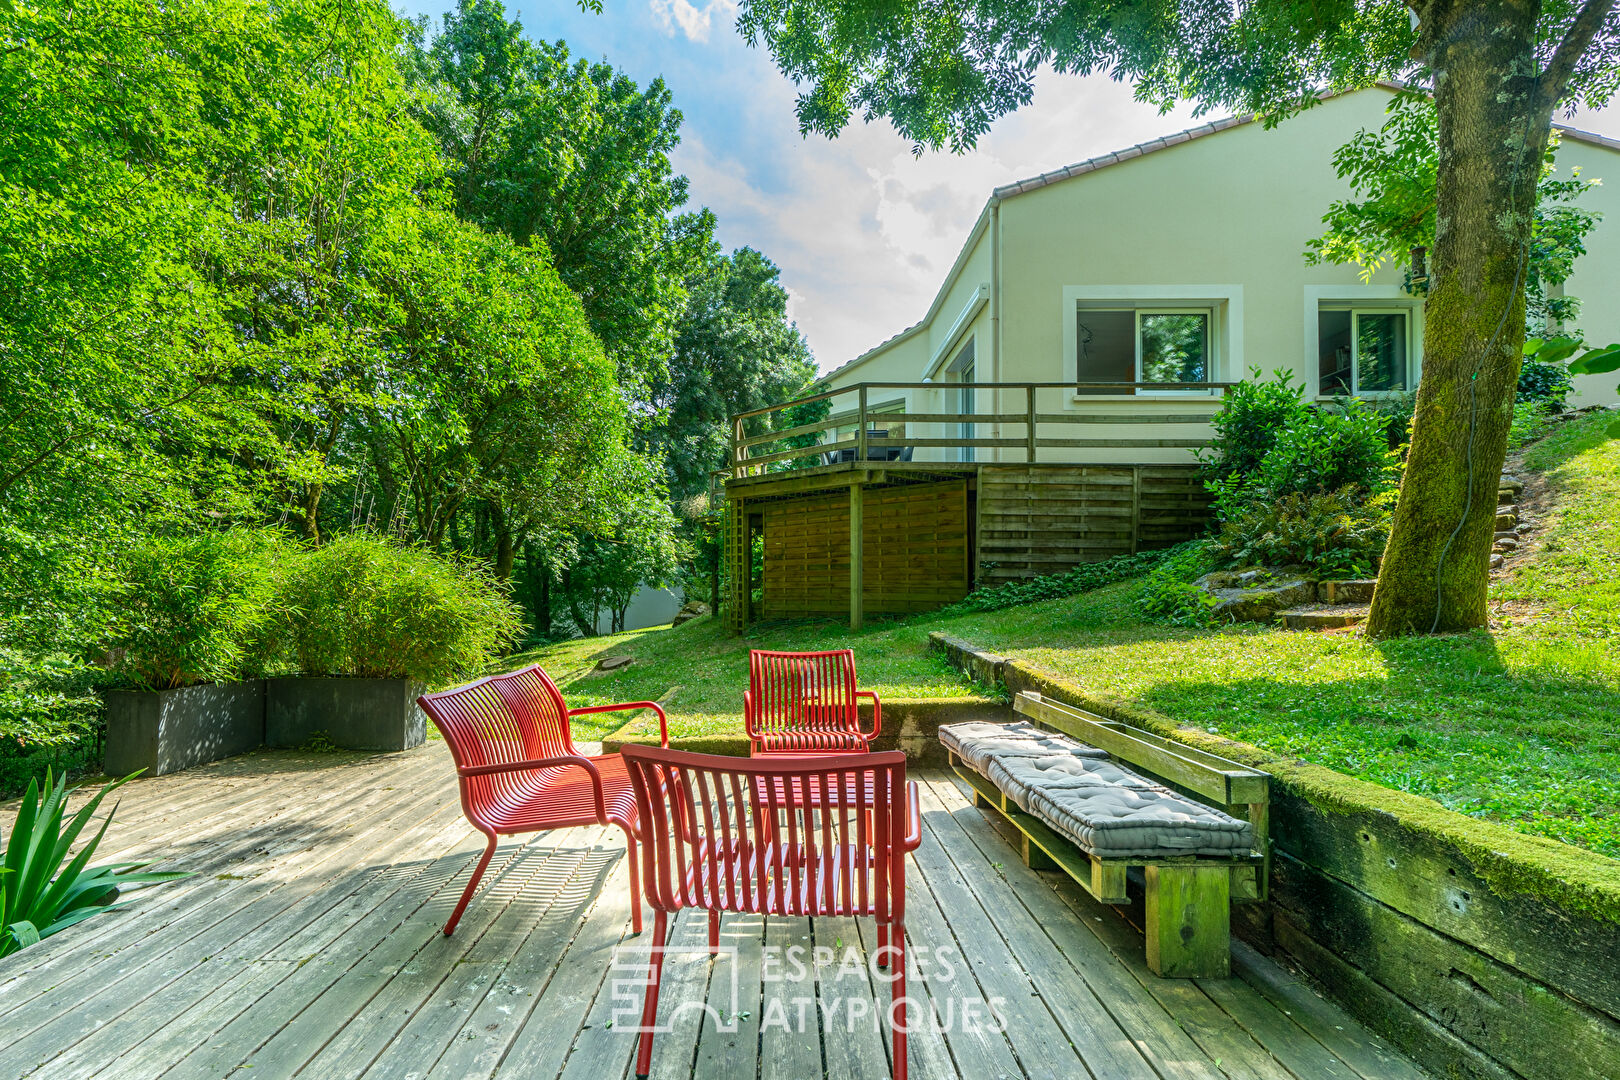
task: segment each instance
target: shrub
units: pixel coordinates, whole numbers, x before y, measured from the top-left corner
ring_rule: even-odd
[[[257,652],[254,641],[272,618],[274,597],[272,568],[287,542],[281,533],[270,530],[232,529],[179,538],[154,538],[137,545],[123,561],[109,643],[118,659],[117,670],[125,684],[137,689],[158,690],[241,677]]]
[[[1304,409],[1279,433],[1254,472],[1207,480],[1206,485],[1215,495],[1216,518],[1224,522],[1247,514],[1255,503],[1273,502],[1291,495],[1321,495],[1353,488],[1371,496],[1390,488],[1395,473],[1394,458],[1387,446],[1388,418],[1353,398],[1338,410]]]
[[[301,554],[288,565],[281,585],[284,613],[275,643],[303,674],[398,678],[436,684],[483,672],[521,632],[520,612],[504,588],[476,564],[353,534]]]
[[[1516,404],[1535,403],[1548,412],[1561,410],[1572,388],[1572,378],[1563,364],[1546,362],[1527,357],[1523,360],[1517,384]]]
[[[13,649],[0,649],[0,800],[16,797],[51,767],[57,772],[78,771],[100,761],[103,712],[93,686],[105,676],[101,670],[63,655],[33,655]]]
[[[1539,437],[1546,432],[1552,422],[1552,417],[1542,400],[1525,400],[1521,398],[1515,403],[1509,437],[1509,449],[1516,449]]]
[[[1393,492],[1367,499],[1362,491],[1353,487],[1326,494],[1291,493],[1275,500],[1255,501],[1224,523],[1211,548],[1217,564],[1230,567],[1260,565],[1273,567],[1300,565],[1330,576],[1366,576],[1388,542]]]
[[[1260,368],[1253,368],[1250,380],[1241,381],[1226,390],[1223,407],[1211,422],[1214,433],[1207,448],[1198,454],[1206,475],[1212,479],[1225,479],[1234,476],[1247,477],[1257,472],[1262,460],[1275,444],[1279,434],[1310,410],[1303,400],[1303,387],[1291,383],[1291,372],[1278,368],[1270,381],[1261,381]]]
[[[1121,555],[1095,562],[1081,564],[1067,571],[991,586],[979,587],[960,600],[927,616],[930,620],[978,612],[985,612],[1071,596],[1144,574],[1162,561],[1171,549]]]
[[[1193,583],[1212,569],[1212,554],[1208,541],[1191,541],[1166,550],[1156,568],[1149,573],[1137,600],[1137,607],[1146,615],[1175,625],[1208,626],[1216,622],[1213,610],[1217,602],[1213,595]]]
[[[99,830],[68,862],[67,855],[107,794],[125,781],[109,782],[72,817],[64,822],[67,797],[73,788],[48,770],[42,787],[31,782],[22,800],[4,854],[4,884],[0,888],[0,958],[111,908],[121,892],[137,885],[146,885],[192,876],[184,872],[143,872],[148,863],[121,863],[87,867],[113,816],[110,811]]]

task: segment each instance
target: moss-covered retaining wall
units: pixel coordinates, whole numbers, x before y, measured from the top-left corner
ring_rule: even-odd
[[[1012,694],[1026,689],[1247,763],[1273,774],[1271,829],[1274,859],[1269,903],[1234,907],[1233,931],[1262,950],[1305,971],[1357,1017],[1441,1077],[1500,1080],[1613,1080],[1620,1077],[1620,862],[1449,811],[1433,802],[1177,724],[1162,713],[1094,694],[1013,660],[936,633],[932,641],[957,667]]]
[[[936,738],[939,725],[972,720],[1007,722],[1012,718],[1008,704],[985,697],[922,698],[883,700],[882,705],[882,726],[872,748],[876,750],[904,750],[911,766],[943,768],[946,764],[946,751]],[[750,751],[740,715],[734,733],[671,738],[671,747],[698,752],[746,756]],[[627,743],[658,745],[657,719],[649,713],[635,718],[603,740],[604,752],[613,753]],[[863,726],[871,727],[871,702],[861,701],[860,713]]]

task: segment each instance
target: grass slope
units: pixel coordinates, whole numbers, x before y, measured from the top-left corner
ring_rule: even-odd
[[[808,649],[853,643],[863,685],[893,697],[966,695],[974,691],[927,650],[927,630],[937,629],[1020,658],[1099,695],[1144,706],[1192,725],[1437,801],[1456,810],[1620,858],[1620,442],[1601,440],[1606,414],[1567,425],[1529,450],[1525,465],[1545,474],[1556,506],[1537,545],[1493,590],[1499,619],[1489,632],[1374,643],[1351,634],[1316,635],[1245,625],[1214,631],[1175,628],[1142,621],[1133,605],[1139,581],[1125,582],[1074,597],[991,613],[877,624],[857,636],[830,622],[756,626],[747,639],[728,639],[713,620],[558,645],[526,655],[547,665],[575,704],[662,697],[679,684],[671,709],[672,728],[685,735],[707,734],[739,726],[749,646]],[[636,656],[639,662],[620,674],[589,675],[596,656]]]

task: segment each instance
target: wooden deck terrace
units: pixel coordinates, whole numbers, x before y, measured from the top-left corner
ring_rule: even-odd
[[[127,786],[97,861],[146,857],[196,873],[0,961],[0,1076],[56,1080],[495,1077],[613,1079],[630,1074],[640,986],[627,996],[613,958],[633,964],[649,936],[630,937],[625,851],[616,829],[579,828],[508,841],[452,939],[439,931],[483,842],[462,820],[448,751],[437,741],[401,754],[262,752]],[[1306,986],[1239,944],[1235,958],[1242,977],[1216,981],[1157,980],[1145,969],[1142,937],[1116,909],[1095,904],[1064,878],[1028,871],[997,827],[945,773],[920,774],[924,840],[908,869],[909,990],[916,1005],[910,1075],[928,1080],[1040,1077],[1104,1080],[1416,1080],[1424,1074]],[[890,1076],[886,1041],[872,1018],[889,993],[860,961],[874,944],[870,920],[725,917],[720,958],[704,953],[705,915],[687,912],[677,919],[665,971],[662,1015],[672,1028],[656,1038],[653,1077],[868,1078]],[[669,1020],[675,1002],[710,1003],[710,1013],[689,1007]]]

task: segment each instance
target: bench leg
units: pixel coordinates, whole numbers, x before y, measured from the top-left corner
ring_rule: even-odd
[[[1146,898],[1146,957],[1149,968],[1158,976],[1172,978],[1227,977],[1230,972],[1230,933],[1229,929],[1230,869],[1225,865],[1149,866],[1145,868]]]
[[[1000,812],[1001,807],[998,803],[994,802],[989,799],[975,788],[973,790],[973,803],[976,808],[985,809],[991,809]]]
[[[1026,835],[1020,834],[1020,855],[1026,866],[1034,870],[1061,870],[1060,866],[1043,850]]]

